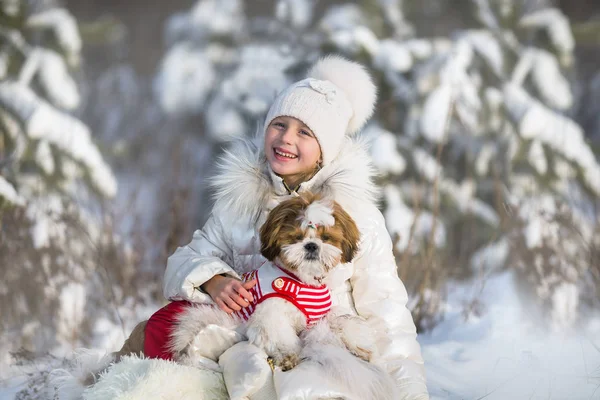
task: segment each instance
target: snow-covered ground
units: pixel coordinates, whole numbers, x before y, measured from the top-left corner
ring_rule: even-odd
[[[486,308],[482,316],[465,319],[463,314],[464,304],[473,296],[474,288],[467,285],[458,286],[449,292],[449,307],[444,320],[430,333],[420,336],[426,368],[431,399],[600,399],[600,318],[596,316],[588,319],[581,331],[573,332],[548,332],[536,326],[536,316],[531,314],[531,309],[524,308],[517,295],[512,275],[507,272],[489,279],[480,297]]]

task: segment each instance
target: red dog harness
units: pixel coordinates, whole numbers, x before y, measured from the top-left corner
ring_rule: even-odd
[[[249,290],[255,300],[247,307],[235,313],[246,320],[248,320],[255,310],[257,305],[269,298],[282,298],[294,304],[306,317],[308,326],[312,325],[325,316],[330,310],[332,305],[330,292],[326,285],[322,285],[317,287],[308,285],[299,280],[296,276],[285,270],[273,263],[266,262],[257,270],[247,273],[241,277],[244,282],[257,278],[257,283],[253,288]]]
[[[310,286],[303,283],[295,276],[272,263],[266,262],[257,270],[245,274],[241,277],[244,282],[257,278],[257,284],[250,290],[255,300],[247,307],[235,313],[246,321],[252,314],[258,305],[269,298],[282,298],[294,304],[306,317],[308,326],[311,326],[327,314],[332,305],[330,292],[325,284],[318,287]],[[194,303],[186,301],[173,301],[153,314],[148,321],[145,329],[144,352],[145,356],[151,358],[158,358],[170,360],[174,359],[174,354],[168,350],[168,344],[172,333],[176,328],[178,315]]]

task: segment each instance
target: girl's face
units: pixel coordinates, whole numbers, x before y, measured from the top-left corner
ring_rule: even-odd
[[[317,165],[320,161],[321,155],[320,147],[318,142],[312,131],[302,122],[294,117],[282,116],[274,119],[269,125],[266,130],[265,137],[265,145],[264,149],[266,157],[273,171],[284,179],[287,184],[296,185],[299,177],[304,176],[316,169]]]

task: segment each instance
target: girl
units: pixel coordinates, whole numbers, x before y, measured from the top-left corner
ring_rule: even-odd
[[[376,206],[377,191],[372,179],[374,172],[364,145],[351,137],[365,124],[372,114],[376,98],[376,89],[369,75],[360,65],[331,55],[317,62],[305,79],[291,85],[277,96],[270,108],[264,124],[265,128],[254,141],[242,141],[224,155],[213,183],[216,200],[211,216],[202,229],[195,232],[192,241],[186,246],[178,248],[168,260],[163,287],[165,296],[172,300],[186,300],[194,302],[213,302],[229,313],[247,306],[252,299],[248,291],[256,282],[240,283],[240,274],[258,268],[263,262],[257,233],[270,210],[286,198],[308,191],[332,197],[353,217],[361,232],[360,250],[353,262],[335,267],[327,282],[336,312],[364,316],[379,335],[374,339],[379,353],[378,363],[384,367],[394,379],[404,399],[428,399],[423,364],[414,323],[406,306],[408,293],[398,277],[390,238],[383,218]],[[238,343],[219,359],[231,397],[255,395],[250,398],[259,398],[256,386],[261,384],[258,372],[255,379],[247,380],[252,368],[259,370],[267,365],[266,356],[253,364],[245,361],[249,359],[256,360],[257,348],[246,343]],[[278,398],[301,399],[330,397],[353,398],[352,393],[336,393],[317,372],[301,365],[287,372],[275,371],[274,382]],[[240,378],[245,375],[243,383],[231,381]]]

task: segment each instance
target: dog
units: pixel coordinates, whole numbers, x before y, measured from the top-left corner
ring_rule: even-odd
[[[348,213],[335,201],[324,199],[317,195],[307,193],[284,201],[273,209],[260,229],[261,253],[267,261],[258,269],[243,275],[241,280],[257,279],[258,283],[251,291],[254,301],[247,307],[230,315],[211,304],[195,304],[187,302],[173,302],[158,312],[175,313],[173,327],[161,327],[165,334],[157,344],[163,348],[162,357],[186,364],[195,364],[201,357],[216,361],[225,350],[238,341],[246,340],[264,350],[276,366],[285,371],[295,367],[300,361],[299,355],[302,347],[301,333],[327,315],[331,308],[331,299],[329,290],[323,281],[337,264],[351,262],[358,250],[360,235],[357,225]],[[136,353],[148,356],[149,326],[147,320],[136,327],[122,349],[114,355],[116,360],[125,355]],[[351,340],[342,339],[344,344],[351,353],[367,361],[372,357],[372,351],[366,351],[364,345],[353,345]],[[360,317],[354,317],[352,324],[362,323]]]

